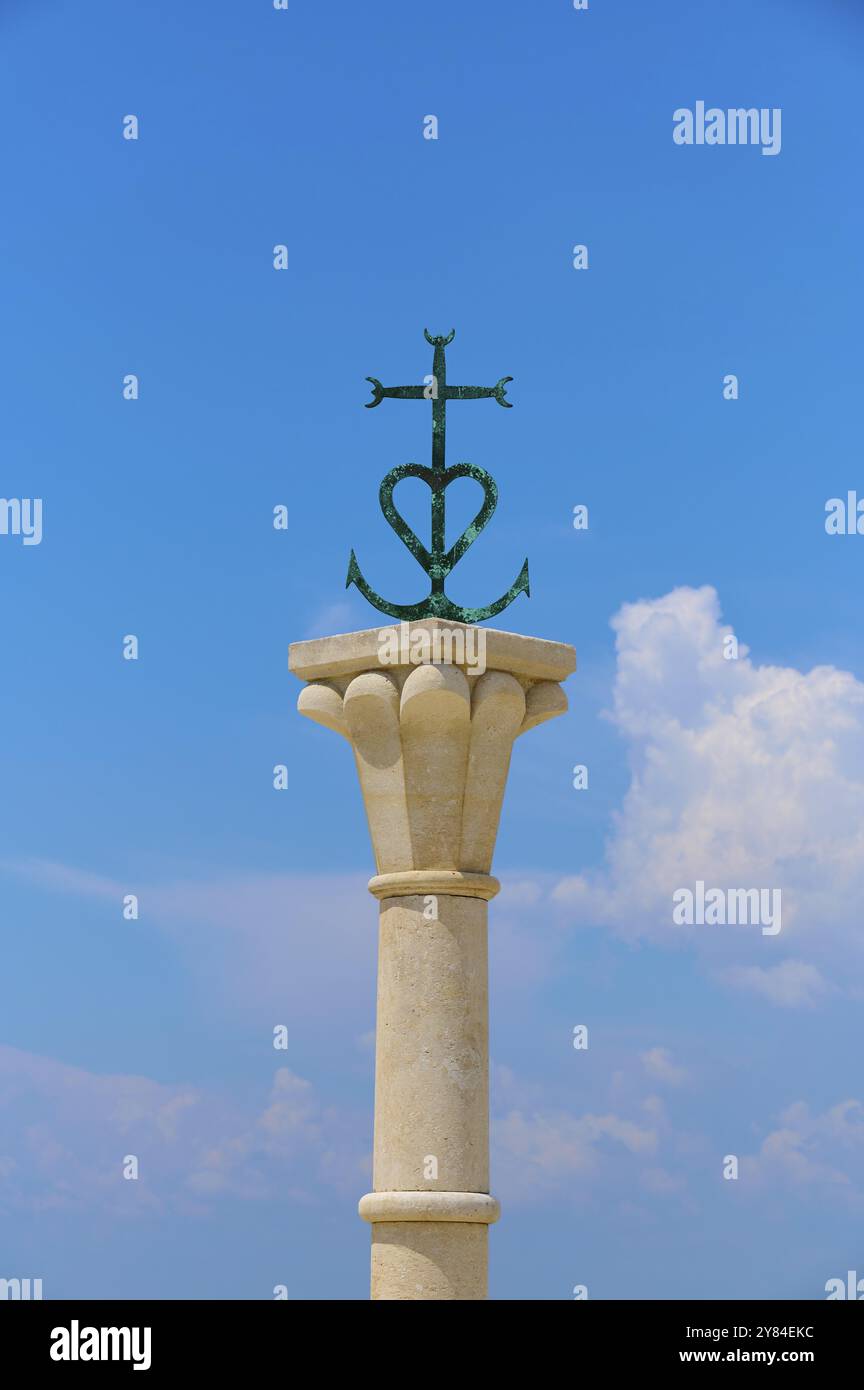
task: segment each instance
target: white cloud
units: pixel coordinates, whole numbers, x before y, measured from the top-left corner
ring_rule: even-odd
[[[552,898],[575,922],[610,926],[620,936],[691,945],[736,967],[753,964],[757,970],[728,976],[731,982],[784,1005],[813,1003],[823,988],[820,971],[852,991],[861,990],[864,944],[860,908],[864,895],[864,685],[849,673],[824,665],[808,672],[754,663],[742,644],[738,660],[724,660],[724,638],[731,630],[721,623],[717,593],[709,587],[676,589],[663,597],[624,605],[612,622],[617,636],[617,669],[611,718],[628,745],[632,780],[614,824],[603,869],[561,879]],[[782,892],[782,933],[765,937],[757,927],[673,926],[672,894],[699,881],[721,888],[779,888]],[[795,960],[784,964],[785,951],[794,945]]]

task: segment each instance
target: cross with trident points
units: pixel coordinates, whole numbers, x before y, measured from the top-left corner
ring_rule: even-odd
[[[411,463],[393,468],[383,479],[379,492],[380,505],[386,520],[431,579],[430,595],[416,604],[406,605],[392,604],[381,598],[364,580],[352,549],[345,588],[354,583],[375,608],[399,619],[409,621],[427,617],[438,617],[472,624],[496,616],[522,592],[530,596],[527,559],[515,583],[497,602],[481,608],[460,608],[445,595],[444,586],[446,578],[489,521],[497,505],[498,493],[496,482],[485,469],[468,463],[445,467],[446,406],[448,401],[493,398],[503,407],[512,408],[506,397],[506,384],[514,378],[506,376],[491,387],[451,386],[446,383],[445,348],[455,337],[455,329],[447,336],[432,336],[424,329],[425,338],[434,349],[432,378],[427,385],[384,387],[376,378],[366,377],[372,384],[374,398],[366,408],[377,407],[385,397],[408,400],[432,400],[432,468]],[[484,500],[478,513],[449,551],[445,551],[445,492],[450,483],[460,477],[472,477],[483,488]],[[416,477],[427,483],[431,492],[431,549],[427,549],[405,521],[392,500],[396,483],[407,477]]]

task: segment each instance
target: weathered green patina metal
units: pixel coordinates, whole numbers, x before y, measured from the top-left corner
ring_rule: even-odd
[[[391,604],[372,590],[363,577],[352,549],[345,588],[353,583],[374,607],[391,616],[407,621],[436,617],[473,624],[497,615],[521,593],[530,594],[527,558],[515,583],[498,601],[478,609],[458,607],[445,594],[444,587],[447,577],[489,521],[497,505],[498,493],[496,482],[484,468],[465,462],[445,467],[446,406],[448,401],[493,398],[503,407],[510,408],[505,389],[512,376],[503,377],[493,387],[451,386],[446,383],[445,350],[456,334],[454,329],[449,335],[432,337],[424,328],[425,338],[434,347],[432,376],[425,385],[386,387],[370,376],[374,398],[366,408],[377,407],[385,397],[407,400],[430,400],[432,405],[432,468],[412,463],[396,466],[383,478],[378,497],[386,520],[431,579],[430,595],[415,604]],[[484,500],[477,515],[450,549],[445,551],[445,492],[450,483],[461,477],[473,478],[483,488]],[[416,477],[427,483],[431,492],[431,549],[426,548],[399,512],[392,498],[397,483],[406,477]]]

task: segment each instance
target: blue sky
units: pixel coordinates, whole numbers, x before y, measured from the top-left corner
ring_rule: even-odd
[[[492,909],[493,1186],[505,1215],[491,1234],[493,1298],[565,1299],[583,1282],[592,1297],[822,1297],[826,1280],[864,1266],[864,1089],[861,1078],[864,709],[862,538],[825,535],[825,501],[864,487],[860,440],[863,12],[859,3],[604,4],[348,5],[241,3],[5,3],[0,7],[3,177],[2,489],[5,498],[43,498],[43,543],[0,534],[4,662],[0,880],[5,951],[0,983],[0,1176],[4,1277],[42,1277],[46,1296],[270,1297],[365,1298],[369,1235],[354,1210],[370,1179],[376,906],[363,887],[372,861],[356,776],[343,744],[296,716],[289,641],[376,624],[375,612],[343,582],[352,545],[372,586],[404,603],[422,596],[421,574],[378,512],[378,483],[395,464],[429,459],[429,409],[397,402],[366,412],[367,378],[419,382],[432,364],[421,330],[457,333],[448,355],[450,381],[489,384],[509,374],[511,412],[487,402],[451,408],[447,456],[486,466],[500,485],[499,511],[448,586],[465,605],[496,599],[529,556],[532,587],[495,625],[576,645],[569,714],[517,744],[495,859],[505,890]],[[670,892],[699,878],[725,886],[782,885],[783,931],[671,926]],[[672,112],[700,101],[720,107],[782,108],[782,150],[675,145]],[[140,1155],[140,1181],[121,1181],[121,1159]],[[122,896],[140,895],[140,921],[122,920]],[[729,631],[743,644],[737,663],[718,655]],[[121,660],[124,634],[139,636],[140,660]],[[572,790],[573,764],[589,765],[589,790]],[[727,1153],[742,1159],[737,1183],[720,1177]],[[591,1030],[587,1053],[569,1044],[575,1023]],[[273,791],[273,764],[288,765],[289,790]],[[125,374],[140,376],[140,399],[122,399]],[[572,269],[574,244],[589,246],[589,270]],[[586,533],[569,524],[577,503],[590,507]],[[287,533],[270,525],[278,503],[289,507]],[[138,141],[121,138],[128,113],[141,121]],[[273,270],[273,245],[285,243],[288,271]],[[422,139],[425,115],[438,116],[438,141]],[[271,1048],[278,1023],[288,1026],[288,1052]],[[405,514],[423,524],[420,483]],[[739,399],[723,399],[726,374],[739,376]],[[474,510],[467,483],[452,522]]]

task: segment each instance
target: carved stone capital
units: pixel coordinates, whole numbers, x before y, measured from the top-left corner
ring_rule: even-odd
[[[414,893],[435,891],[420,884],[424,870],[454,876],[440,879],[438,891],[489,898],[498,887],[489,877],[513,743],[520,734],[566,711],[568,699],[558,683],[575,668],[575,651],[568,645],[432,619],[293,644],[289,653],[289,669],[308,682],[298,699],[299,712],[348,739],[355,754],[378,871],[369,888],[379,897],[411,890],[410,874],[416,874]],[[435,660],[444,648],[453,659]],[[382,878],[398,875],[389,885]],[[414,660],[418,652],[431,658]]]

